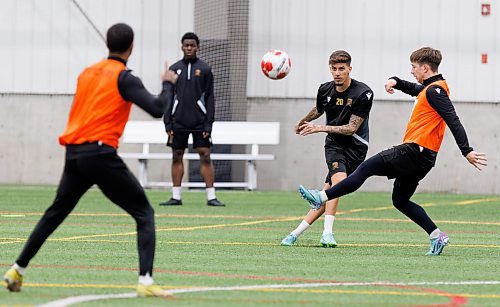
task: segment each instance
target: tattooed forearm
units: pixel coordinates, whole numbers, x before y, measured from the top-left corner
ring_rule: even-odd
[[[328,133],[332,133],[346,135],[352,135],[356,132],[363,122],[364,120],[365,119],[355,115],[352,115],[348,124],[340,126],[332,126],[326,125],[321,129],[324,131]]]
[[[316,107],[313,107],[310,111],[305,117],[300,120],[300,122],[305,122],[305,121],[309,122],[318,118],[323,114],[321,113],[319,113]]]

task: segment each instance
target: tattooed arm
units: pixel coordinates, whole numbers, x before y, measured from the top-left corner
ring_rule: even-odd
[[[348,124],[340,126],[316,125],[308,121],[304,121],[299,128],[299,134],[303,136],[311,134],[320,132],[331,133],[346,135],[352,135],[356,132],[363,122],[364,118],[355,115],[351,115],[350,119]]]
[[[314,106],[305,117],[300,120],[295,126],[294,129],[296,133],[296,134],[300,134],[301,130],[301,126],[306,122],[309,122],[316,119],[320,117],[323,113],[318,111],[316,106]]]

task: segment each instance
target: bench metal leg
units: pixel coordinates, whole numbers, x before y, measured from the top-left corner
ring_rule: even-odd
[[[247,174],[248,190],[255,190],[257,187],[257,174],[256,165],[255,161],[247,161]]]
[[[145,159],[139,159],[139,170],[138,177],[140,183],[143,188],[146,188],[148,185],[147,166],[147,160]]]

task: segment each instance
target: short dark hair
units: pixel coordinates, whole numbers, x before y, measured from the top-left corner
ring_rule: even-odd
[[[423,47],[413,52],[410,56],[410,60],[412,63],[427,64],[429,65],[430,69],[434,72],[438,71],[438,66],[440,65],[442,58],[441,52],[439,50],[428,47]]]
[[[181,39],[181,44],[182,42],[183,44],[184,40],[189,39],[193,39],[195,40],[197,45],[199,46],[199,39],[197,35],[193,32],[188,32],[184,34]]]
[[[117,23],[110,27],[107,32],[106,39],[106,43],[108,48],[110,52],[116,52],[121,53],[127,51],[130,46],[133,42],[134,37],[134,33],[132,29],[129,25],[122,23]]]
[[[330,56],[329,61],[329,65],[332,65],[341,63],[345,63],[350,66],[351,61],[351,57],[349,53],[343,50],[336,50],[338,51],[334,51]]]

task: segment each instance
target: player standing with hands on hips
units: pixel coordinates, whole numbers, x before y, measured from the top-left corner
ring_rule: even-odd
[[[466,133],[457,115],[449,97],[450,91],[446,82],[442,75],[438,73],[438,67],[442,59],[441,51],[428,47],[424,47],[413,52],[410,57],[412,75],[417,79],[417,84],[394,77],[389,78],[385,85],[387,93],[394,93],[394,89],[400,90],[405,93],[417,97],[410,117],[402,144],[383,151],[373,156],[361,164],[356,171],[340,183],[325,191],[310,190],[300,186],[299,191],[302,197],[307,200],[313,209],[319,209],[325,201],[336,198],[354,192],[371,176],[386,176],[390,179],[395,178],[392,196],[393,205],[399,210],[427,232],[430,238],[430,248],[427,255],[440,255],[443,249],[448,244],[449,239],[445,232],[440,230],[422,207],[410,200],[419,183],[435,165],[436,158],[442,142],[446,126],[449,127],[462,154],[470,164],[480,170],[487,162],[485,154],[476,152],[470,147]]]
[[[54,202],[46,211],[32,232],[14,265],[3,275],[9,291],[17,292],[21,290],[24,273],[30,261],[36,254],[46,240],[73,210],[82,196],[95,183],[105,196],[132,216],[136,223],[139,260],[139,281],[136,291],[138,296],[167,296],[166,292],[153,282],[153,263],[155,251],[155,229],[154,212],[140,184],[117,154],[118,143],[129,117],[132,102],[154,117],[161,118],[167,101],[166,97],[172,90],[177,78],[175,73],[166,69],[162,76],[162,92],[158,97],[151,95],[144,87],[143,83],[127,69],[126,64],[132,52],[134,34],[131,27],[121,22],[108,28],[106,41],[109,52],[108,58],[88,67],[79,75],[77,87],[66,128],[59,138],[60,144],[66,146],[66,160],[62,176]]]

